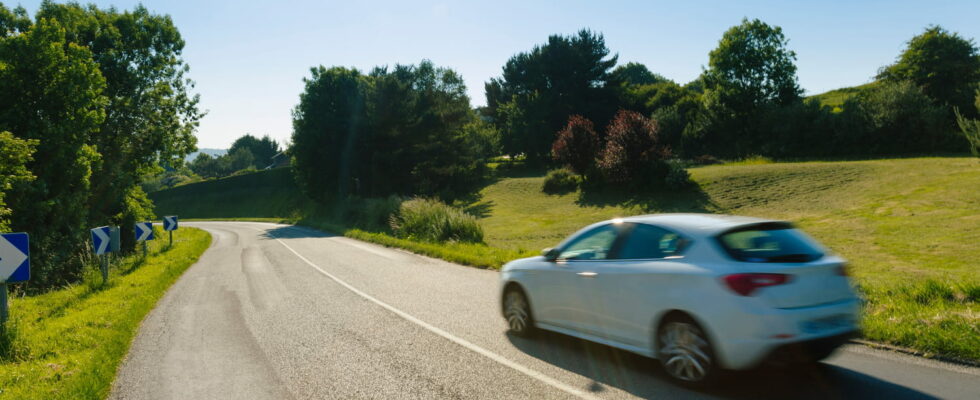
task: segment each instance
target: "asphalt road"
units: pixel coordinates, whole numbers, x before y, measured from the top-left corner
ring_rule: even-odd
[[[656,361],[554,333],[531,339],[510,337],[499,313],[497,272],[465,267],[299,227],[261,223],[203,222],[183,224],[203,228],[213,234],[213,246],[179,280],[146,319],[117,377],[110,399],[140,399],[499,398],[503,399],[594,398],[887,398],[980,398],[980,368],[965,368],[861,346],[847,346],[823,364],[812,368],[789,370],[773,369],[726,374],[719,387],[708,392],[691,391],[669,384]]]

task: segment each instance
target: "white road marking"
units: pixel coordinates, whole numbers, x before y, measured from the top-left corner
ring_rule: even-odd
[[[358,295],[427,330],[494,361],[560,390],[583,399],[595,399],[597,398],[584,391],[566,384],[508,359],[502,356],[449,333],[377,299],[327,272],[299,253],[277,237],[273,233],[268,232],[273,238],[307,264],[325,276]]]

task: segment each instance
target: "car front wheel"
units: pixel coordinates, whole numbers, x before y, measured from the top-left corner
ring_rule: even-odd
[[[510,332],[518,336],[529,336],[533,330],[533,321],[531,315],[530,307],[526,297],[521,290],[515,289],[511,289],[506,292],[504,298],[504,315],[510,328]]]
[[[707,386],[712,382],[717,372],[717,368],[710,343],[704,331],[692,320],[688,318],[675,318],[662,324],[658,332],[658,358],[668,376],[679,383],[688,386]]]

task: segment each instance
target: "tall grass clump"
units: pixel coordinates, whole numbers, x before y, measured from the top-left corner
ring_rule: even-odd
[[[484,233],[476,218],[460,210],[447,205],[437,200],[420,198],[415,198],[401,203],[397,213],[392,216],[390,223],[392,230],[398,237],[429,242],[458,242],[479,243],[483,242]]]

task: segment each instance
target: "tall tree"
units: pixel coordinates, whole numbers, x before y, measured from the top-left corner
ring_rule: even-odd
[[[357,70],[340,67],[327,68],[320,66],[311,69],[311,77],[304,79],[305,89],[300,95],[300,101],[293,111],[293,128],[291,153],[293,157],[293,166],[298,182],[307,195],[318,201],[347,197],[350,185],[352,164],[355,160],[355,143],[364,132],[365,100],[370,80]]]
[[[631,62],[617,67],[611,73],[612,80],[626,85],[646,85],[669,81],[661,75],[652,72],[643,64],[635,62]]]
[[[260,138],[255,137],[250,134],[247,134],[235,140],[228,152],[230,154],[240,149],[246,149],[253,155],[254,159],[252,165],[256,168],[264,168],[268,166],[272,163],[272,157],[279,153],[281,149],[280,145],[274,140],[267,135]]]
[[[795,60],[797,54],[787,48],[788,41],[779,26],[771,26],[757,19],[753,20],[743,19],[742,23],[725,32],[717,48],[709,52],[709,68],[704,72],[705,87],[716,92],[722,104],[736,113],[746,113],[754,111],[757,107],[770,104],[786,105],[799,100],[802,92],[797,83]]]
[[[190,69],[181,57],[185,42],[169,16],[153,14],[141,5],[130,11],[120,12],[113,8],[100,9],[93,5],[84,7],[76,3],[60,4],[44,1],[37,14],[37,20],[57,20],[64,26],[67,41],[88,48],[105,79],[106,115],[97,133],[89,136],[88,143],[96,147],[103,160],[93,177],[93,195],[89,201],[93,223],[117,222],[123,224],[123,230],[130,233],[137,214],[144,214],[150,210],[133,210],[126,208],[135,203],[126,201],[145,174],[158,165],[175,164],[195,148],[194,132],[202,115],[198,107],[198,96],[191,93],[194,83],[185,76]],[[131,235],[123,235],[123,247],[129,249],[134,245]]]
[[[617,107],[616,95],[618,84],[611,79],[611,70],[616,63],[618,56],[611,56],[602,35],[588,30],[582,30],[571,36],[551,35],[545,45],[536,46],[529,52],[520,53],[510,58],[503,68],[502,77],[493,79],[487,84],[487,95],[488,111],[501,131],[504,151],[512,155],[524,154],[531,160],[546,160],[557,131],[564,126],[570,115],[576,114],[581,115],[601,125],[610,119]]]
[[[704,109],[699,115],[694,133],[704,145],[705,149],[720,156],[742,156],[758,148],[764,140],[759,133],[760,114],[768,108],[788,106],[799,102],[801,91],[797,83],[795,60],[796,54],[785,46],[788,42],[779,26],[771,26],[759,20],[743,19],[742,23],[727,30],[720,41],[718,47],[709,53],[709,65],[702,75],[704,91],[702,98]]]
[[[977,111],[972,107],[974,92],[980,83],[980,51],[972,39],[963,38],[956,33],[951,33],[939,26],[929,26],[923,33],[912,38],[905,49],[894,64],[882,69],[878,75],[879,79],[894,82],[909,80],[920,86],[925,94],[939,103],[958,108],[960,112],[968,116],[975,116]]]
[[[38,141],[36,151],[27,166],[36,179],[29,183],[15,185],[5,200],[13,212],[10,217],[11,229],[31,231],[33,275],[31,284],[42,287],[69,282],[79,277],[87,232],[88,206],[92,170],[98,167],[100,158],[94,147],[89,145],[90,137],[98,131],[105,118],[105,82],[89,49],[68,41],[64,27],[56,19],[40,19],[34,25],[15,27],[16,33],[0,38],[0,131],[8,131],[18,138]],[[11,33],[9,26],[4,33]]]

